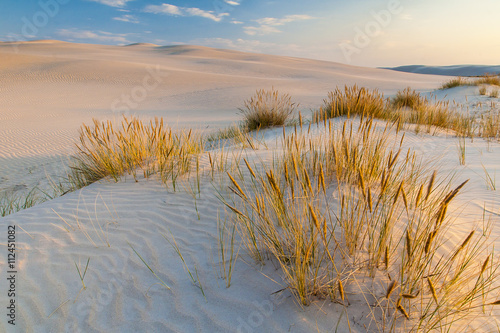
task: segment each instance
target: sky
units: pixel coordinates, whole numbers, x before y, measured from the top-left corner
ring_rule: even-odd
[[[196,0],[183,1],[171,0],[1,0],[0,5],[0,40],[7,41],[53,39],[71,42],[116,45],[123,45],[140,42],[162,45],[189,44],[251,52],[310,58],[368,67],[411,65],[446,65],[467,64],[500,65],[500,0],[353,0],[349,1],[331,0]]]

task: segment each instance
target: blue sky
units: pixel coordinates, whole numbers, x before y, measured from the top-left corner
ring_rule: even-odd
[[[144,42],[162,45],[181,44],[192,44],[254,52],[312,58],[364,66],[392,66],[414,64],[436,65],[473,64],[500,65],[500,0],[363,0],[349,1],[327,0],[204,0],[179,1],[175,0],[2,0],[0,4],[0,41],[44,39],[54,39],[82,43],[121,45],[138,42]]]

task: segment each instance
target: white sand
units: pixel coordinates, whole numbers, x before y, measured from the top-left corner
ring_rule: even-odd
[[[343,306],[320,300],[305,309],[297,305],[288,291],[272,295],[281,288],[278,273],[272,263],[258,268],[242,250],[229,289],[217,275],[219,260],[217,248],[217,214],[224,210],[208,177],[203,179],[201,197],[196,201],[202,219],[197,219],[193,197],[182,189],[174,193],[153,179],[134,181],[129,177],[118,183],[101,182],[32,208],[1,219],[4,236],[7,224],[22,227],[27,233],[18,228],[18,293],[17,324],[15,330],[0,319],[0,332],[237,332],[334,332],[339,322],[338,332],[347,332]],[[236,108],[258,88],[273,86],[292,95],[305,106],[318,106],[328,91],[339,85],[356,83],[391,93],[406,86],[429,91],[437,87],[443,78],[348,66],[325,62],[251,54],[189,46],[159,48],[146,45],[117,47],[47,42],[43,43],[22,43],[14,47],[8,43],[0,44],[0,163],[1,189],[38,181],[42,171],[58,165],[58,159],[69,152],[78,127],[92,118],[107,119],[119,116],[109,108],[114,100],[140,86],[147,73],[147,66],[158,64],[168,76],[135,108],[125,113],[149,116],[158,115],[180,126],[223,126],[237,120]],[[474,224],[482,221],[483,206],[495,223],[500,222],[500,179],[496,191],[488,190],[482,165],[494,176],[500,178],[500,144],[477,139],[467,142],[466,166],[458,165],[457,138],[441,132],[434,136],[407,132],[406,143],[427,158],[440,157],[441,174],[457,173],[455,182],[472,179],[450,209],[458,216],[449,238],[461,240]],[[190,270],[196,266],[206,297],[191,282],[179,258],[165,238],[175,237]],[[366,308],[354,306],[348,308],[353,332],[363,332],[368,324]],[[249,159],[269,159],[278,148],[273,145],[281,131],[271,130],[266,135],[269,150],[245,151]],[[134,253],[131,245],[172,289],[166,290]],[[91,261],[84,281],[87,289],[80,292],[82,286],[74,262],[82,269],[89,257]],[[6,256],[5,239],[1,239],[0,267],[4,273]],[[4,309],[6,280],[3,274],[0,280],[0,303]],[[491,326],[475,327],[479,331],[490,332],[498,321],[498,314],[491,316]],[[500,229],[494,228],[492,236],[499,248]],[[209,163],[204,155],[201,167]]]

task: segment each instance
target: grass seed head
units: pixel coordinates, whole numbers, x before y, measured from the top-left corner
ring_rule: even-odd
[[[426,195],[424,200],[427,201],[429,198],[432,191],[433,186],[435,181],[436,173],[436,171],[434,171],[430,179],[428,186]]]
[[[395,281],[394,279],[388,287],[386,293],[386,297],[388,300],[390,296],[396,287],[396,280]]]
[[[343,285],[341,280],[339,278],[338,283],[338,288],[341,299],[343,302],[345,299],[345,294]]]
[[[407,312],[401,304],[398,304],[397,308],[399,311],[399,312],[403,314],[408,321],[410,317],[409,316]]]
[[[438,300],[435,287],[430,278],[431,277],[427,277],[427,282],[433,298],[436,303],[437,304],[438,304]]]

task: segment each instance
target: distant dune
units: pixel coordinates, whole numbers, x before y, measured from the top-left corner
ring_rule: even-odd
[[[480,76],[486,74],[500,74],[500,65],[496,66],[478,65],[464,65],[442,66],[435,66],[413,65],[409,65],[407,66],[401,66],[392,68],[386,67],[383,69],[388,69],[403,72],[422,74],[442,75],[453,76]]]

